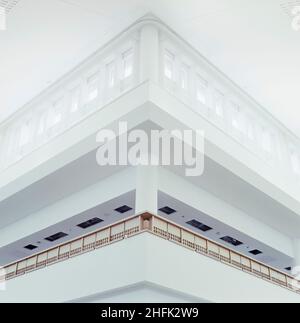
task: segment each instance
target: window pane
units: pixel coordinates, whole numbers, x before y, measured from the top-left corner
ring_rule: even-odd
[[[60,99],[54,103],[51,110],[50,111],[47,124],[48,128],[50,128],[56,125],[62,121],[63,102],[63,99]]]
[[[92,101],[95,100],[98,96],[98,75],[96,74],[88,78],[87,82],[88,92],[87,97],[88,95],[88,101]]]
[[[164,72],[165,76],[171,80],[173,79],[174,75],[174,64],[175,56],[171,53],[168,51],[166,51],[164,57]]]
[[[188,66],[183,64],[181,67],[180,76],[180,85],[182,89],[186,90],[188,87],[189,72],[189,68]]]
[[[75,112],[79,109],[80,99],[80,87],[78,87],[74,89],[71,92],[71,112]]]
[[[247,117],[243,109],[238,105],[234,103],[232,105],[232,127],[248,137],[249,139],[254,140],[254,130],[253,125],[249,119]]]
[[[231,106],[233,107],[232,112],[232,126],[237,130],[241,131],[240,116],[240,107],[238,105],[234,104]]]
[[[133,50],[131,49],[124,53],[123,53],[122,57],[123,65],[123,77],[124,79],[130,77],[133,73]]]
[[[214,96],[214,105],[216,114],[220,117],[223,117],[224,113],[224,101],[225,97],[224,96],[221,92],[217,91],[215,91]]]
[[[109,88],[113,88],[115,86],[116,80],[116,67],[115,62],[110,62],[112,63],[108,64],[106,69],[107,71],[107,78],[108,86]]]
[[[202,77],[198,75],[197,77],[196,88],[196,92],[197,100],[201,102],[202,104],[206,104],[207,102],[207,90],[208,84]]]
[[[44,133],[46,124],[46,113],[45,113],[43,114],[42,114],[39,121],[38,130],[38,135],[40,135]]]

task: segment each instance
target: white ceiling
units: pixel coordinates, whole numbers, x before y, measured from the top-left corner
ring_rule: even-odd
[[[29,257],[34,254],[39,253],[56,246],[75,239],[83,235],[86,235],[99,229],[117,222],[123,219],[135,215],[134,205],[135,207],[135,192],[131,191],[118,197],[79,214],[76,214],[68,219],[46,228],[14,242],[4,247],[0,247],[0,265],[3,266],[21,259]],[[104,221],[85,229],[79,228],[77,225],[95,217],[97,217]],[[68,235],[54,242],[48,242],[45,238],[59,232],[63,232]],[[116,212],[116,208],[120,207],[125,205],[130,207],[133,209],[121,214]],[[30,244],[36,245],[38,248],[30,251],[24,248],[24,247]],[[284,266],[292,261],[284,255]],[[281,258],[280,256],[276,258]]]
[[[84,212],[75,215],[61,222],[21,239],[1,248],[0,249],[0,265],[5,265],[41,252],[77,238],[104,227],[131,216],[135,214],[134,206],[135,204],[135,192],[132,191],[97,206]],[[293,259],[288,256],[221,222],[208,215],[185,204],[159,191],[158,196],[158,209],[162,208],[166,206],[173,208],[176,212],[170,215],[158,211],[159,215],[172,221],[209,239],[254,259],[278,269],[282,271],[287,267],[292,266]],[[76,225],[95,217],[101,218],[104,221],[84,230]],[[210,226],[212,230],[204,232],[189,225],[187,222],[194,219],[206,225]],[[225,236],[230,236],[242,242],[242,245],[235,247],[226,243],[220,239]],[[54,242],[48,242],[45,238],[58,232],[65,232],[67,236]],[[124,205],[131,207],[133,209],[123,214],[119,214],[115,209]],[[24,247],[30,244],[36,245],[38,248],[31,251],[25,249]],[[255,256],[248,253],[254,249],[260,250],[262,254]]]
[[[299,103],[298,97],[300,80],[300,33],[293,30],[291,26],[292,17],[280,5],[294,2],[289,0],[137,0],[21,0],[8,16],[8,31],[0,31],[0,122],[77,64],[117,33],[146,13],[152,12],[178,32],[204,55],[300,137],[300,124],[298,115]]]

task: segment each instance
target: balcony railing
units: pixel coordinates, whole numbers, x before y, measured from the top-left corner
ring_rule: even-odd
[[[18,113],[0,126],[0,171],[6,168],[70,128],[124,93],[138,84],[138,42],[135,30],[134,31],[128,34],[121,36],[116,40],[110,43],[51,88],[27,105]]]
[[[176,35],[167,27],[155,19],[149,17],[141,20],[104,47],[96,54],[85,62],[55,85],[43,93],[0,126],[0,171],[11,165],[71,127],[90,114],[100,109],[112,100],[146,80],[147,76],[141,78],[141,70],[149,68],[157,69],[159,76],[157,80],[152,80],[188,105],[227,135],[238,142],[257,156],[263,161],[279,169],[292,178],[300,178],[300,144],[299,139],[280,123],[268,114],[265,110],[209,63],[197,52]],[[147,59],[142,54],[145,41],[141,41],[142,29],[148,24],[157,29],[158,46],[153,48],[149,45]],[[149,57],[158,57],[153,66],[147,61]]]
[[[146,213],[128,218],[68,242],[8,265],[4,267],[4,276],[0,277],[0,281],[9,280],[13,279],[43,268],[98,249],[134,236],[146,232],[150,233],[186,248],[200,255],[209,257],[224,264],[232,267],[279,286],[300,294],[300,282],[296,280],[292,277],[271,267],[243,255],[210,240],[194,232],[176,224],[159,216]]]
[[[197,52],[183,41],[166,29],[161,33],[160,48],[160,83],[163,87],[221,130],[264,161],[271,165],[287,171],[288,175],[297,176],[300,180],[300,143],[298,138],[269,114],[263,108],[217,70]]]

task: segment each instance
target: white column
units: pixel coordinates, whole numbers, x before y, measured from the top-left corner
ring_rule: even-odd
[[[158,166],[137,166],[136,171],[136,198],[135,205],[136,213],[142,213],[147,212],[157,214],[158,202],[158,174],[157,176],[158,170]]]
[[[147,24],[142,27],[140,34],[140,77],[142,82],[149,80],[155,83],[158,83],[159,77],[159,31],[156,26],[151,24]]]

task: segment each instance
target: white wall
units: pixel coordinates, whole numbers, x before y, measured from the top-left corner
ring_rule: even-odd
[[[165,240],[148,233],[144,233],[139,235],[97,250],[48,267],[7,282],[7,290],[0,293],[0,302],[64,302],[84,298],[137,284],[145,281],[182,294],[212,302],[300,302],[300,296],[294,293],[248,274]]]
[[[133,285],[102,293],[78,300],[74,300],[71,302],[105,303],[186,303],[184,302],[193,303],[207,303],[199,298],[195,297],[167,288],[145,281]]]
[[[224,264],[181,247],[157,237],[147,237],[147,255],[149,255],[147,267],[147,280],[166,287],[175,289],[187,294],[199,297],[206,300],[217,303],[226,302],[233,303],[246,302],[254,303],[267,302],[300,302],[300,295],[291,292],[280,287]]]

